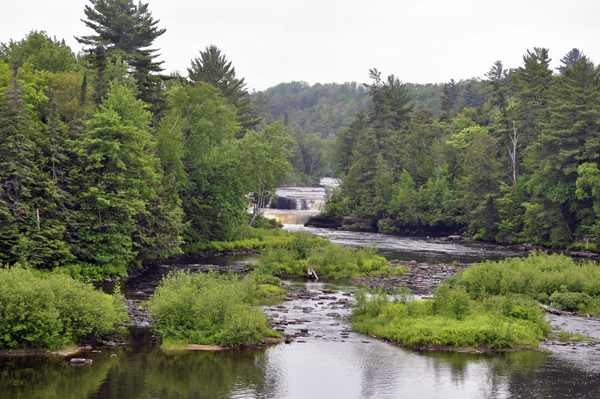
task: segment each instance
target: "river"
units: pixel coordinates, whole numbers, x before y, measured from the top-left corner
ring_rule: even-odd
[[[352,332],[345,318],[351,311],[343,304],[359,286],[338,280],[320,280],[316,283],[294,278],[284,283],[313,295],[314,300],[295,300],[265,307],[265,312],[275,320],[285,321],[284,332],[298,334],[295,342],[260,349],[213,353],[195,352],[166,352],[157,347],[150,330],[145,327],[132,327],[126,339],[130,346],[112,349],[101,347],[81,355],[94,360],[90,366],[70,366],[67,358],[50,356],[0,357],[0,398],[122,399],[229,398],[513,398],[600,398],[600,350],[581,346],[542,346],[543,352],[524,351],[490,354],[419,352],[401,348]],[[378,244],[381,253],[389,258],[430,262],[472,262],[518,255],[493,246],[474,243],[439,242],[366,233],[352,233],[309,228],[312,233],[323,235],[335,242],[352,245]],[[125,283],[122,290],[129,300],[146,300],[162,276],[172,270],[181,268],[196,269],[202,264],[234,265],[249,262],[255,257],[194,258],[183,264],[171,264],[153,267],[146,273]],[[314,187],[302,207],[312,207],[318,200]],[[299,225],[285,225],[290,230],[305,229]],[[286,190],[296,192],[296,199],[301,199],[302,189]],[[582,331],[591,326],[581,319]],[[301,214],[315,210],[300,209]],[[600,330],[600,322],[591,329]],[[561,319],[558,323],[571,323]]]

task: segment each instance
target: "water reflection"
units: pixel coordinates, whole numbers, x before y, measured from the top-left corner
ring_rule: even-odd
[[[90,366],[71,367],[67,359],[56,357],[0,357],[0,399],[28,398],[97,399],[138,398],[143,399],[216,398],[467,398],[597,398],[600,391],[600,375],[597,361],[588,366],[576,356],[566,357],[559,353],[539,352],[512,352],[499,354],[431,353],[414,352],[376,341],[370,343],[309,340],[305,343],[275,346],[265,349],[214,353],[192,352],[165,352],[155,346],[147,329],[132,329],[131,347],[85,354],[95,362]]]

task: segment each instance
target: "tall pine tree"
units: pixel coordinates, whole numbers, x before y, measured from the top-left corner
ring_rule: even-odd
[[[151,105],[151,109],[155,114],[163,111],[166,105],[161,88],[163,78],[160,74],[163,69],[160,62],[156,61],[158,49],[151,49],[154,40],[166,32],[166,29],[161,29],[157,27],[160,20],[155,20],[148,8],[148,4],[140,2],[135,4],[133,0],[90,0],[92,6],[86,5],[84,9],[87,19],[82,20],[87,27],[93,30],[97,33],[76,38],[78,42],[88,46],[87,50],[91,60],[96,60],[97,52],[104,48],[109,58],[114,59],[119,58],[126,62],[133,71],[133,75],[136,80],[140,99]]]

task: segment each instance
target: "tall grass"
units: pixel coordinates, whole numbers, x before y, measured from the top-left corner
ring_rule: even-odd
[[[118,292],[113,295],[106,294],[94,289],[91,285],[77,281],[63,273],[42,273],[18,267],[8,269],[0,267],[0,349],[16,349],[39,348],[56,349],[88,337],[98,337],[113,332],[116,326],[127,319],[123,298]]]
[[[512,296],[502,296],[490,297],[483,301],[472,301],[464,289],[460,288],[452,289],[443,286],[437,290],[433,301],[421,300],[410,300],[405,296],[390,296],[384,292],[379,292],[369,297],[363,294],[358,294],[353,313],[353,328],[364,333],[400,342],[406,345],[441,346],[483,346],[495,349],[517,347],[537,347],[540,339],[550,331],[550,327],[544,318],[544,314],[533,300],[524,297]]]
[[[473,298],[480,299],[492,295],[521,294],[545,303],[551,303],[565,309],[592,310],[598,308],[598,299],[600,295],[600,266],[594,262],[576,261],[569,257],[562,255],[549,255],[543,252],[537,252],[525,258],[510,258],[497,262],[488,261],[481,264],[472,266],[461,274],[450,278],[445,282],[452,286],[463,286]]]
[[[185,341],[202,344],[239,345],[257,343],[267,336],[277,336],[278,333],[268,328],[267,319],[263,312],[252,305],[255,300],[264,296],[260,286],[254,280],[254,275],[249,275],[241,279],[236,274],[198,273],[189,273],[182,271],[164,277],[149,301],[149,309],[154,322],[154,327],[164,340],[177,341]]]
[[[197,254],[221,252],[234,252],[256,250],[261,251],[267,248],[282,248],[291,249],[296,236],[299,234],[305,234],[307,233],[296,233],[278,229],[268,230],[257,228],[247,228],[237,241],[218,241],[186,244],[184,251],[189,254]],[[324,245],[325,240],[321,237],[317,237],[308,234],[308,241],[311,247],[315,248]]]

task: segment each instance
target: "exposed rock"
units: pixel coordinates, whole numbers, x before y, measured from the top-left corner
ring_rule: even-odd
[[[378,230],[376,225],[376,221],[368,219],[355,215],[351,215],[349,216],[345,216],[342,220],[342,230],[355,231],[374,232]]]
[[[389,262],[393,266],[403,265],[410,271],[400,276],[379,276],[363,277],[355,279],[347,279],[345,280],[363,284],[371,288],[382,288],[390,292],[405,286],[410,289],[413,294],[422,295],[428,295],[432,293],[434,289],[448,277],[469,267],[469,264],[454,265],[417,263],[416,261],[407,261],[393,260]],[[343,301],[340,298],[339,302]]]
[[[311,216],[308,220],[304,225],[307,226],[317,227],[329,229],[336,229],[342,226],[342,219],[334,216]]]
[[[73,365],[90,365],[94,362],[90,359],[80,358],[73,358],[70,360],[70,364]]]

